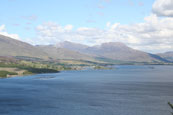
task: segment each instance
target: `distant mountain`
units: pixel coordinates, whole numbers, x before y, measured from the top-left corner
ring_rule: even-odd
[[[173,62],[173,51],[169,51],[171,52],[160,53],[156,55],[160,55],[159,56],[166,59],[172,62]]]
[[[114,60],[124,61],[139,62],[158,62],[167,61],[159,56],[152,54],[147,53],[142,51],[136,50],[129,47],[122,43],[116,42],[103,43],[103,44],[95,46],[90,47],[85,45],[72,43],[73,42],[68,42],[69,45],[63,45],[67,43],[66,42],[62,43],[61,42],[61,46],[60,44],[59,47],[64,48],[72,49],[79,52],[94,56],[94,57],[99,58],[104,58]],[[80,48],[81,47],[83,48]]]
[[[12,39],[12,38],[1,35],[0,36],[0,56],[22,56],[33,57],[46,59],[48,58],[47,54],[44,53],[44,52],[29,44],[18,40]]]
[[[145,52],[133,49],[129,47],[122,43],[116,42],[111,42],[109,43],[104,43],[98,46],[94,46],[87,49],[88,51],[88,53],[97,55],[97,56],[111,59],[116,60],[126,61],[139,62],[155,62],[155,61],[159,62],[165,60],[158,57]]]
[[[92,61],[96,60],[92,57],[88,55],[80,53],[79,52],[64,48],[60,48],[50,45],[40,45],[36,47],[48,54],[49,56],[50,57],[54,59],[66,59],[81,60],[88,60]]]
[[[26,57],[36,58],[47,59],[53,58],[51,59],[67,59],[84,60],[88,60],[90,61],[95,59],[85,54],[80,53],[76,51],[73,51],[68,49],[62,48],[58,48],[52,45],[42,46],[33,46],[29,44],[18,40],[12,39],[12,38],[1,35],[0,36],[0,56],[14,56],[18,58],[19,59],[31,59]],[[67,46],[69,45],[67,44],[66,44]]]
[[[119,61],[130,62],[169,62],[166,60],[172,61],[172,52],[168,52],[163,54],[156,55],[137,50],[131,48],[122,43],[116,42],[103,43],[103,44],[95,46],[89,46],[77,43],[67,42],[69,41],[62,42],[55,45],[50,45],[34,46],[24,42],[17,40],[1,35],[0,36],[0,56],[16,56],[20,58],[27,57],[39,58],[44,59],[69,59],[76,60],[97,61],[101,59],[103,59],[100,61],[109,60]],[[29,59],[31,58],[26,58]]]
[[[81,52],[87,48],[89,47],[89,46],[77,43],[69,42],[70,41],[65,41],[63,42],[57,43],[55,46],[58,48],[64,48],[76,51]]]

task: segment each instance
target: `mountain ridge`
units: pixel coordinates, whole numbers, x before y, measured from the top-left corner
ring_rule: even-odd
[[[55,44],[56,45],[38,45],[34,46],[29,44],[22,41],[16,40],[6,36],[0,35],[0,56],[22,56],[38,58],[45,59],[52,59],[56,60],[57,59],[65,59],[80,60],[99,61],[98,58],[114,60],[119,61],[140,62],[167,62],[171,61],[169,56],[169,58],[164,57],[163,54],[153,54],[134,49],[129,47],[122,43],[118,42],[110,42],[104,43],[100,45],[89,46],[78,43],[75,43],[67,41]],[[172,54],[172,52],[170,53],[165,53],[168,54]],[[173,56],[173,55],[172,55],[171,60]]]
[[[82,53],[94,56],[94,57],[98,58],[98,57],[110,59],[122,61],[141,62],[160,62],[165,61],[163,62],[168,62],[167,60],[157,55],[145,52],[131,48],[122,43],[118,42],[110,42],[104,43],[100,45],[88,46],[88,48],[85,44],[85,48],[79,49],[81,48],[75,49],[75,48],[77,44],[74,43],[75,45],[75,47],[72,47],[73,45],[73,42],[68,42],[68,44],[71,44],[71,50],[72,49],[76,51],[82,52]],[[69,48],[65,46],[67,45],[62,45],[61,44],[62,48],[67,48],[67,49]],[[82,46],[82,44],[78,44],[79,45],[78,47]],[[60,43],[63,44],[63,42]]]
[[[94,57],[93,59],[91,56],[84,54],[83,54],[79,52],[64,48],[61,48],[50,45],[37,45],[36,47],[48,54],[49,56],[50,57],[54,59],[66,59],[81,60],[85,60],[94,61]]]
[[[45,53],[41,51],[34,46],[22,41],[17,40],[6,36],[0,35],[0,56],[20,56],[35,57],[40,58],[47,59],[48,57]]]
[[[167,59],[169,61],[173,62],[173,51],[169,51],[169,52],[160,53],[156,54],[163,58]]]

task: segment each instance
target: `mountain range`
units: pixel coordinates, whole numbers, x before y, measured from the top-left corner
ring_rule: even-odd
[[[0,35],[0,56],[20,56],[33,57],[37,58],[48,59],[48,56],[45,54],[47,53],[45,53],[34,46],[24,42],[17,40],[11,38],[6,36]]]
[[[137,62],[170,62],[164,58],[167,58],[165,57],[161,57],[161,56],[149,53],[137,50],[131,48],[122,43],[118,42],[114,42],[104,43],[100,45],[91,46],[87,46],[82,44],[74,43],[66,41],[64,42],[62,42],[55,45],[56,47],[61,48],[71,49],[75,51],[87,54],[92,56],[98,59],[100,58],[108,60],[124,61]]]
[[[156,55],[158,55],[163,58],[169,61],[173,62],[173,51],[169,51],[171,52],[160,53]]]
[[[0,56],[9,56],[20,57],[18,56],[29,57],[38,58],[46,60],[52,59],[54,60],[61,59],[76,60],[97,61],[105,61],[111,60],[115,61],[132,62],[146,62],[150,63],[157,62],[164,62],[168,63],[173,61],[173,52],[169,52],[157,54],[153,54],[134,49],[129,47],[122,43],[116,42],[103,43],[102,45],[89,46],[77,43],[69,42],[67,41],[58,43],[54,45],[38,45],[34,46],[30,44],[17,40],[11,38],[6,36],[0,35]]]

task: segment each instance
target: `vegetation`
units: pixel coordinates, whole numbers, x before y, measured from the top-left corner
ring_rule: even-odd
[[[48,73],[55,73],[59,72],[59,68],[56,67],[50,64],[45,64],[42,62],[38,61],[34,62],[35,61],[18,60],[10,59],[9,61],[8,59],[4,60],[0,59],[0,77],[7,77],[17,75],[27,75],[31,74]]]
[[[24,74],[27,74],[27,73],[29,74],[29,73],[37,74],[37,73],[56,73],[59,72],[59,71],[53,69],[47,69],[47,68],[25,68],[27,70]],[[29,71],[27,72],[27,71]]]
[[[8,77],[8,75],[19,75],[15,72],[4,71],[0,71],[0,77]]]
[[[108,67],[107,66],[111,64],[96,62],[81,60],[70,60],[66,59],[60,60],[62,59],[56,60],[42,60],[38,58],[26,57],[14,57],[16,58],[10,57],[11,58],[4,57],[0,57],[0,71],[2,71],[13,72],[18,73],[14,75],[28,75],[32,74],[47,73],[56,73],[60,71],[67,70],[79,70],[87,68],[100,69],[108,69]],[[3,77],[7,77],[5,76],[10,75],[12,74],[3,74]]]
[[[110,69],[110,68],[103,66],[94,66],[94,69]]]
[[[173,103],[172,105],[169,101],[168,104],[172,110],[171,113],[173,115]]]

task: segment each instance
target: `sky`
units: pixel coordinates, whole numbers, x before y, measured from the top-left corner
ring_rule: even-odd
[[[0,11],[0,33],[7,36],[36,45],[41,44],[46,45],[51,44],[55,44],[59,42],[68,41],[80,43],[88,45],[98,45],[105,42],[121,42],[133,48],[144,51],[154,53],[164,52],[169,51],[173,51],[173,0],[1,0],[0,3],[1,4]]]

